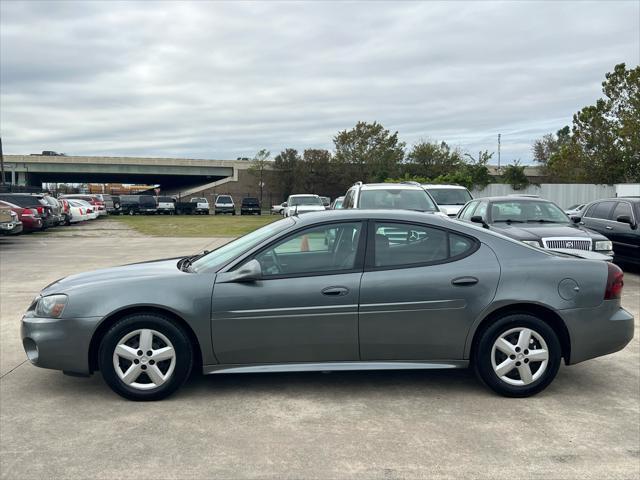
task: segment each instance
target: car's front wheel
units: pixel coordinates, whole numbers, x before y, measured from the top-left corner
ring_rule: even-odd
[[[545,389],[555,377],[559,368],[562,356],[560,343],[555,332],[546,322],[532,315],[524,314],[512,314],[499,319],[484,331],[479,339],[473,360],[476,373],[485,384],[499,394],[510,397],[525,397],[533,395]]]
[[[104,379],[115,392],[128,399],[140,401],[160,400],[175,392],[186,380],[191,372],[193,361],[192,346],[187,336],[179,326],[169,319],[155,314],[136,314],[124,318],[116,323],[103,337],[99,351],[99,365]]]

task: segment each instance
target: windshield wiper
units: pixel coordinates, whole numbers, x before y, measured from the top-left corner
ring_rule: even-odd
[[[493,223],[524,223],[524,222],[520,220],[506,219],[502,220],[494,220]]]
[[[193,262],[211,252],[207,250],[205,250],[201,253],[200,253],[185,257],[181,260],[179,262],[178,267],[183,271],[189,271],[189,269]]]

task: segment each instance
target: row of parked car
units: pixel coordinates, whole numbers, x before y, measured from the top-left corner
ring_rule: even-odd
[[[57,198],[49,194],[9,193],[0,193],[0,235],[13,235],[45,230],[54,227],[92,220],[107,214],[107,207],[104,199],[94,195],[64,195]]]
[[[536,248],[550,249],[586,258],[614,259],[627,263],[640,264],[640,197],[623,197],[599,200],[581,205],[575,205],[564,211],[553,202],[533,195],[515,195],[481,198],[474,199],[466,188],[456,185],[422,185],[415,182],[370,184],[356,182],[346,193],[329,204],[325,197],[309,194],[298,194],[289,196],[286,202],[272,207],[271,212],[287,217],[330,209],[398,209],[411,210],[446,216],[453,220],[477,224],[481,228],[490,229]]]

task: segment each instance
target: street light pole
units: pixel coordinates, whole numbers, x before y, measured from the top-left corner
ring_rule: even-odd
[[[500,171],[501,165],[501,134],[498,134],[498,171]]]
[[[5,179],[4,160],[2,146],[2,140],[0,136],[0,167],[1,185],[5,186]]]

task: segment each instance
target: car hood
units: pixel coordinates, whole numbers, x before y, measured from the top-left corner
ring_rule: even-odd
[[[455,216],[457,215],[464,205],[444,205],[438,204],[439,209],[443,212],[449,216]]]
[[[300,205],[302,206],[297,206],[289,207],[290,212],[291,211],[306,212],[317,211],[324,211],[325,207],[322,205]]]
[[[68,276],[53,282],[42,290],[41,295],[47,295],[57,293],[64,293],[77,287],[82,286],[105,284],[149,277],[153,277],[173,275],[183,275],[188,274],[180,271],[177,267],[178,258],[151,261],[96,270],[92,271]]]
[[[553,237],[565,237],[580,238],[605,239],[602,235],[572,224],[527,223],[527,224],[514,223],[510,225],[505,223],[491,224],[491,229],[516,239],[523,240],[529,240]]]

